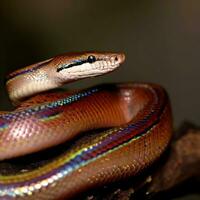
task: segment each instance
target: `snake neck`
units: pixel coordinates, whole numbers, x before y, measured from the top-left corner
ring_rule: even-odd
[[[42,92],[53,89],[59,86],[59,85],[60,84],[53,80],[55,79],[49,79],[49,75],[43,71],[41,70],[39,70],[35,72],[30,74],[22,75],[8,81],[7,84],[6,84],[9,96],[14,105],[17,105],[21,103],[21,102],[29,97]]]

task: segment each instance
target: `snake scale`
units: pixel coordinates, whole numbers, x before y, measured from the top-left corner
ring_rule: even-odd
[[[76,199],[76,195],[94,188],[138,174],[157,160],[166,148],[170,140],[172,132],[172,119],[169,99],[164,89],[160,85],[143,83],[125,83],[101,85],[85,89],[70,92],[60,93],[53,92],[48,94],[44,91],[59,87],[66,83],[85,78],[105,74],[118,68],[125,59],[125,55],[121,53],[93,52],[83,52],[79,53],[69,53],[57,56],[42,62],[37,63],[11,73],[7,78],[7,87],[10,98],[17,107],[14,111],[0,112],[0,160],[10,159],[39,151],[73,139],[80,135],[75,142],[68,146],[65,152],[46,164],[30,171],[13,174],[0,174],[0,200],[43,200],[66,199]],[[85,131],[106,127],[106,130],[94,135],[84,136]]]

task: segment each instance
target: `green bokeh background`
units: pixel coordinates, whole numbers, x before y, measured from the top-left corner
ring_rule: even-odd
[[[0,34],[1,38],[0,53],[0,87],[1,91],[0,106],[1,110],[10,108],[9,101],[4,86],[4,77],[10,72],[16,69],[45,59],[57,54],[74,51],[96,50],[111,51],[122,51],[126,53],[127,60],[121,69],[111,74],[93,79],[81,81],[70,85],[71,88],[91,86],[98,83],[107,82],[142,81],[159,83],[166,88],[171,98],[174,116],[175,127],[178,127],[185,119],[200,125],[200,28],[199,24],[200,14],[200,1],[196,0],[170,0],[166,1],[132,0],[101,0],[97,1],[91,0],[14,0],[0,0]]]

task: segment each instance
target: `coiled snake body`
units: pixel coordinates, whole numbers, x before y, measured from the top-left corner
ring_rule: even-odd
[[[78,194],[95,187],[128,177],[136,175],[155,161],[166,148],[171,138],[172,128],[171,112],[168,98],[164,89],[157,85],[141,83],[130,83],[102,85],[70,93],[40,93],[78,79],[100,75],[114,70],[124,61],[125,57],[123,53],[108,53],[84,52],[62,55],[24,68],[13,73],[8,76],[7,87],[11,100],[19,105],[14,112],[0,112],[0,159],[2,160],[35,152],[70,140],[85,131],[104,127],[109,129],[98,134],[83,137],[66,149],[66,152],[38,169],[12,175],[0,175],[0,199],[7,200],[15,199],[26,200],[41,200],[66,199],[73,198]],[[26,97],[35,95],[26,101]]]

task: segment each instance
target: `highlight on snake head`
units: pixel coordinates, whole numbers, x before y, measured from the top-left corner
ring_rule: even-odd
[[[10,98],[14,104],[18,104],[26,98],[35,94],[56,88],[66,83],[85,78],[90,77],[98,76],[112,71],[116,69],[123,63],[125,59],[125,55],[122,53],[88,52],[82,52],[78,53],[68,53],[54,57],[45,61],[34,64],[14,72],[10,74],[7,78],[7,88]]]

